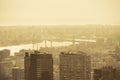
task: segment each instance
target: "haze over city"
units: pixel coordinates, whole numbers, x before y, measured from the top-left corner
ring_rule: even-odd
[[[0,0],[0,80],[120,80],[120,8],[120,0]]]
[[[74,25],[91,24],[107,24],[116,25],[120,24],[120,8],[120,0],[43,0],[45,1],[41,0],[0,0],[0,25],[8,25],[6,26],[13,25],[52,25],[56,24],[59,25],[70,25],[70,24]]]

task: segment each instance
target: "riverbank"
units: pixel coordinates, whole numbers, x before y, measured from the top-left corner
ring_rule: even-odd
[[[11,55],[14,55],[15,52],[18,52],[22,49],[28,49],[26,50],[31,49],[32,49],[36,50],[41,48],[42,47],[51,47],[51,41],[43,41],[39,43],[34,43],[34,46],[32,43],[28,44],[24,44],[16,45],[8,46],[0,47],[0,50],[7,49],[9,49],[11,51]],[[72,42],[66,41],[62,42],[58,42],[54,41],[52,43],[52,47],[66,46],[72,45]],[[45,45],[45,43],[46,43],[46,44]]]

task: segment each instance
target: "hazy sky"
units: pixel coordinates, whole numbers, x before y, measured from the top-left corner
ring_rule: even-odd
[[[120,0],[0,0],[0,25],[35,25],[52,24],[77,24],[75,25],[84,24],[120,24]]]

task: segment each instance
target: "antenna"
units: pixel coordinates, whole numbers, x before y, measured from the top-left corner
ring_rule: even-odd
[[[38,42],[37,44],[37,51],[38,49]]]

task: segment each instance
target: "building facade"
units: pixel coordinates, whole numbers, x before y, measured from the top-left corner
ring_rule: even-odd
[[[10,50],[6,49],[2,50],[0,52],[0,59],[9,58],[10,56]]]
[[[0,80],[10,80],[12,77],[12,72],[13,62],[11,60],[7,59],[0,61]]]
[[[90,80],[91,76],[91,60],[89,55],[88,57],[85,53],[81,52],[83,53],[79,52],[78,54],[65,53],[63,51],[60,55],[60,66],[59,64],[60,72],[60,80]]]
[[[47,53],[41,54],[38,52],[34,52],[34,54],[30,54],[30,55],[27,53],[26,52],[25,59],[25,80],[53,80],[53,59],[51,54],[45,54]]]
[[[116,68],[114,68],[110,66],[105,66],[107,67],[104,67],[100,69],[94,69],[94,80],[120,80],[120,70]]]
[[[12,79],[15,80],[25,80],[24,75],[24,69],[22,68],[17,67],[13,67],[12,72]]]

